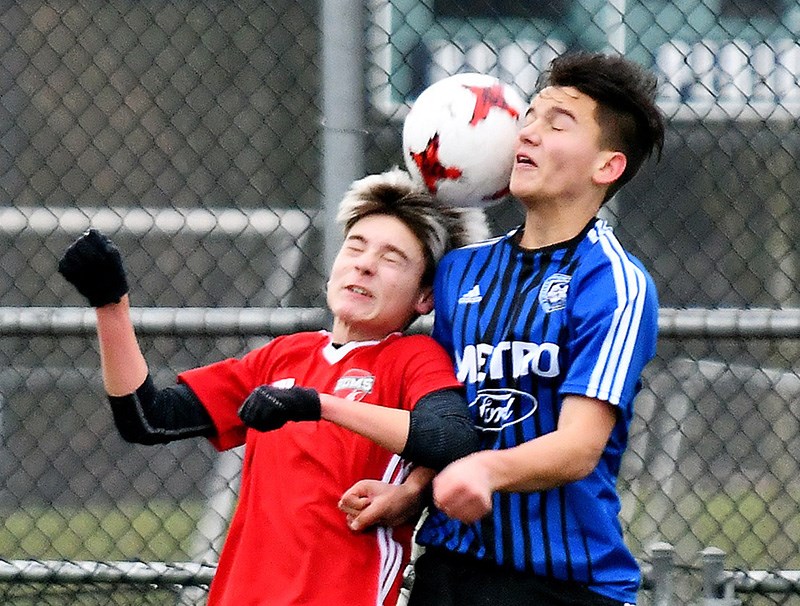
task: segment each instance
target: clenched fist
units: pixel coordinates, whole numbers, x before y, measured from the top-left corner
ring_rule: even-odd
[[[321,420],[321,404],[318,393],[314,390],[300,387],[280,388],[267,385],[263,385],[254,389],[240,408],[238,413],[240,418],[246,426],[261,431],[268,431],[280,428],[288,421],[310,421]]]
[[[120,253],[111,240],[96,229],[90,229],[68,247],[58,265],[58,270],[89,302],[94,307],[100,307],[112,303],[118,303],[128,291],[128,285]]]

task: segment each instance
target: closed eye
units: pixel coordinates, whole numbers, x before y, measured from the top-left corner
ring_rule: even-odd
[[[363,246],[353,245],[354,244],[344,245],[343,249],[347,252],[351,254],[358,254],[364,252],[365,248]]]
[[[382,255],[382,259],[388,263],[394,265],[398,264],[403,263],[407,260],[405,256],[400,253],[396,251],[388,251]]]
[[[363,252],[366,248],[366,243],[363,238],[357,235],[352,235],[347,237],[342,247],[343,250],[349,253],[359,253]]]
[[[552,108],[547,114],[547,119],[552,129],[558,131],[562,131],[567,129],[573,125],[576,121],[574,115],[570,112],[561,108]]]

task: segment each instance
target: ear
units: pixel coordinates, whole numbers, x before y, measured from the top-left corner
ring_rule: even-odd
[[[433,308],[433,292],[432,287],[424,287],[419,291],[417,300],[414,309],[420,315],[424,315],[430,313]]]
[[[624,172],[627,165],[627,158],[622,152],[609,150],[600,152],[599,162],[599,166],[595,172],[593,178],[596,184],[608,186],[618,179]]]

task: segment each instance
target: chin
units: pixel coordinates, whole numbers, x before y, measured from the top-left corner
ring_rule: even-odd
[[[516,197],[524,195],[525,191],[524,180],[524,176],[512,174],[509,184],[509,190],[512,195]]]

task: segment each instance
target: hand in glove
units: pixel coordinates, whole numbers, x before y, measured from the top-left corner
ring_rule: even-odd
[[[118,303],[128,291],[128,286],[120,252],[110,239],[95,229],[90,229],[68,247],[58,265],[58,270],[89,302],[94,307],[100,307],[112,303]]]
[[[300,387],[280,388],[267,385],[263,385],[254,389],[245,401],[239,410],[238,415],[246,426],[261,431],[268,431],[280,428],[288,421],[315,421],[321,419],[321,405],[318,393],[314,390]]]

